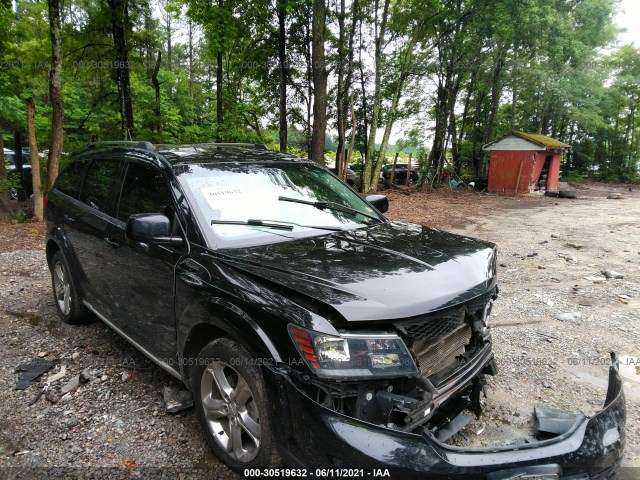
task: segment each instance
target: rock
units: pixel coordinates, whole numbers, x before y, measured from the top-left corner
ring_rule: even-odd
[[[559,235],[553,234],[551,234],[551,238],[554,239],[560,238],[559,237]]]
[[[47,355],[47,352],[39,352],[37,355],[38,357],[43,358]]]
[[[542,382],[543,387],[546,388],[550,388],[548,389],[552,388],[552,386],[549,382],[545,380],[545,381]]]
[[[602,276],[586,276],[588,277],[583,277],[587,280],[597,284],[603,283],[606,281],[606,277]]]
[[[78,352],[74,352],[71,357],[71,358],[75,360],[76,359],[79,357],[80,353]]]
[[[601,272],[606,278],[607,279],[623,279],[624,275],[618,272],[614,271],[602,270]]]
[[[165,405],[165,410],[169,413],[175,413],[193,407],[193,400],[191,392],[184,390],[180,390],[165,386],[163,393],[163,398]]]
[[[555,318],[558,320],[565,322],[579,323],[580,322],[582,317],[580,313],[578,312],[572,312],[570,313],[565,313],[556,315]]]
[[[81,382],[80,379],[80,375],[76,375],[76,376],[72,378],[69,382],[62,387],[61,390],[62,395],[64,395],[68,393],[73,391],[78,388]]]
[[[621,194],[617,193],[613,194],[612,194],[608,196],[607,195],[607,199],[616,200],[623,199],[623,197]]]
[[[124,382],[128,381],[130,377],[131,376],[127,373],[129,372],[122,372],[121,376],[121,380]]]
[[[572,243],[566,243],[566,246],[571,247],[578,250],[583,248],[583,246],[582,244]]]

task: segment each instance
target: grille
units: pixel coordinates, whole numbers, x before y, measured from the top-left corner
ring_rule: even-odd
[[[469,312],[473,313],[484,308],[489,301],[495,294],[495,289],[482,295],[470,301],[465,304]]]
[[[463,309],[446,316],[423,319],[416,323],[398,327],[409,337],[419,340],[423,340],[429,343],[432,343],[449,334],[464,324],[464,319],[465,313]]]
[[[456,357],[464,352],[465,345],[469,343],[472,332],[470,326],[463,324],[435,343],[422,340],[415,341],[412,350],[418,362],[418,366],[422,375],[428,377],[449,367],[456,361]]]

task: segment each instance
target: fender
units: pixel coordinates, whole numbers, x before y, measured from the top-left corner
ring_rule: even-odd
[[[182,312],[177,320],[177,343],[179,359],[180,371],[185,383],[190,384],[190,368],[193,364],[193,359],[205,345],[214,339],[223,336],[230,336],[240,343],[259,358],[278,363],[282,363],[282,357],[278,350],[269,337],[253,318],[238,306],[221,297],[212,296],[205,298],[201,298],[196,302],[189,304]]]
[[[60,226],[54,225],[48,230],[46,238],[46,258],[49,269],[51,269],[50,262],[53,255],[52,244],[55,244],[55,248],[63,253],[65,259],[69,267],[68,272],[72,277],[78,291],[77,293],[80,297],[84,297],[85,293],[82,287],[86,281],[86,276],[79,261],[78,260],[73,247],[69,241],[64,231]]]

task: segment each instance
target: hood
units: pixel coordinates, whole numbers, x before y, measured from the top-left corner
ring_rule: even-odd
[[[494,285],[496,248],[493,244],[418,225],[399,222],[390,222],[375,226],[285,242],[219,252],[225,262],[239,269],[331,306],[348,321],[387,320],[410,317],[454,306],[484,293]]]

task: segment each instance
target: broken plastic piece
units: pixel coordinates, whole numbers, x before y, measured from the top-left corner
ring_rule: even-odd
[[[21,372],[15,390],[25,390],[32,381],[35,380],[48,371],[57,363],[57,359],[52,361],[35,358],[29,362],[18,365],[13,372]]]
[[[536,435],[543,434],[556,436],[565,434],[586,417],[581,413],[575,414],[554,409],[536,406],[535,408],[536,422]]]
[[[66,366],[62,365],[59,372],[48,377],[46,381],[47,384],[50,384],[62,378],[66,375]]]

